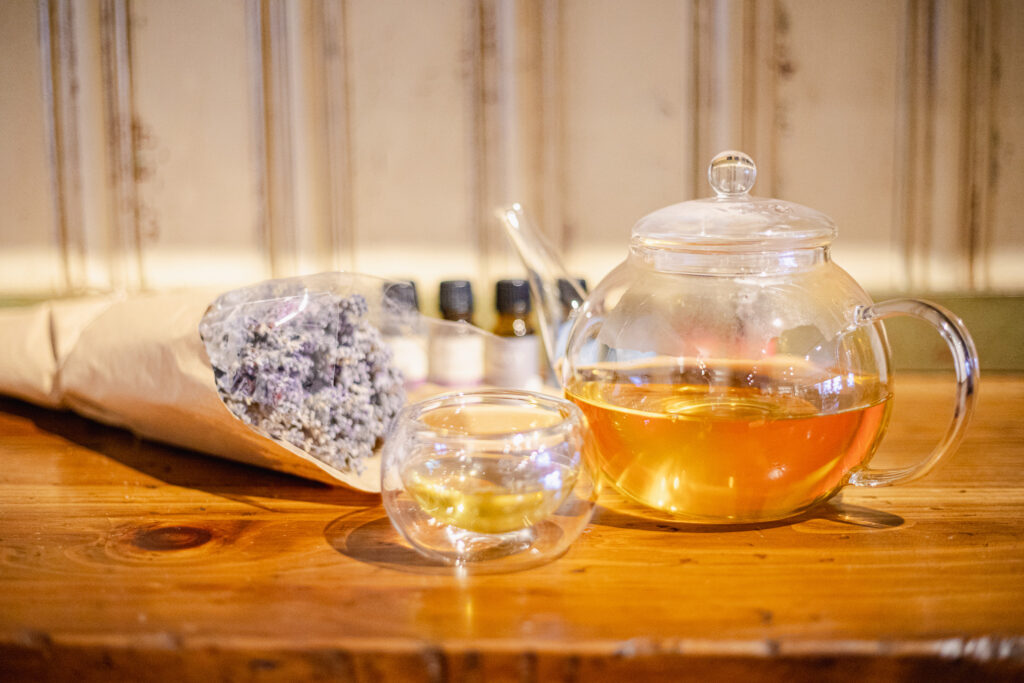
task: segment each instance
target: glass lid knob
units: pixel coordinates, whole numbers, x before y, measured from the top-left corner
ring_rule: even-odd
[[[756,165],[750,157],[742,152],[730,150],[719,153],[713,158],[708,168],[708,180],[712,187],[720,198],[739,197],[748,194],[756,181]]]

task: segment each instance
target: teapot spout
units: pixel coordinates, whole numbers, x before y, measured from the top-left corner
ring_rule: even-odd
[[[497,215],[509,238],[522,260],[527,271],[533,299],[537,308],[542,337],[549,360],[556,369],[555,376],[561,384],[558,368],[566,350],[569,323],[573,318],[585,299],[585,295],[575,280],[568,275],[560,259],[546,238],[538,229],[519,203],[497,208]]]

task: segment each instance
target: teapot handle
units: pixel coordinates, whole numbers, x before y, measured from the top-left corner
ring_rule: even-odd
[[[852,485],[870,487],[884,486],[909,482],[927,474],[944,455],[954,450],[962,440],[967,425],[974,409],[979,371],[977,353],[972,339],[960,319],[951,312],[936,304],[919,299],[901,298],[886,301],[858,308],[855,313],[855,325],[873,324],[884,319],[896,316],[907,316],[931,323],[947,343],[951,351],[956,373],[956,397],[953,418],[940,442],[923,461],[909,467],[890,469],[872,469],[866,466],[854,471],[849,480]]]

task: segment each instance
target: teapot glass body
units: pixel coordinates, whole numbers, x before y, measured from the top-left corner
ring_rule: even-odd
[[[883,328],[856,319],[872,300],[847,273],[830,261],[827,246],[770,254],[707,258],[702,255],[655,252],[634,244],[628,259],[597,285],[576,317],[561,368],[566,395],[580,406],[589,421],[602,471],[619,492],[650,510],[692,521],[737,523],[778,519],[797,514],[837,491],[856,467],[869,460],[887,426],[890,405],[889,356]]]

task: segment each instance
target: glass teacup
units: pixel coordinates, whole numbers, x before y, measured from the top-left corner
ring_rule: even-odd
[[[395,528],[419,553],[442,562],[479,571],[510,571],[537,565],[562,555],[591,519],[599,488],[587,451],[586,423],[579,409],[568,401],[532,392],[500,390],[445,394],[406,406],[396,418],[382,452],[382,494],[385,508]]]

